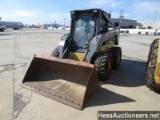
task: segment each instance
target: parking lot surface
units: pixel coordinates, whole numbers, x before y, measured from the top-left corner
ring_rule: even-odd
[[[160,111],[160,105],[159,103],[160,99],[160,94],[154,92],[147,88],[144,84],[144,77],[147,57],[149,49],[150,43],[155,39],[160,37],[160,36],[156,35],[143,35],[122,33],[120,36],[120,44],[123,53],[120,67],[116,70],[112,70],[109,80],[105,82],[99,82],[99,87],[97,91],[89,100],[86,104],[83,110],[79,110],[65,105],[20,87],[20,85],[34,55],[37,54],[45,54],[50,55],[53,49],[57,46],[60,39],[62,35],[70,32],[67,30],[41,29],[24,29],[15,31],[8,29],[6,31],[0,34],[0,56],[1,54],[0,64],[0,116],[2,120],[9,120],[13,119],[18,120],[73,120],[97,120],[97,111],[102,111]]]

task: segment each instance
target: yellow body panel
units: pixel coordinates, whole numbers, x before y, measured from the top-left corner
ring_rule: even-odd
[[[69,52],[68,58],[71,59],[79,61],[83,61],[82,60],[84,56],[84,53],[73,52]]]
[[[98,52],[106,51],[110,49],[114,44],[115,46],[115,42],[113,41],[109,41],[109,42],[99,48],[97,51]]]
[[[73,52],[69,52],[69,53],[67,58],[79,61],[82,61],[84,56],[84,53]],[[100,52],[109,50],[112,46],[113,47],[114,44],[115,46],[115,42],[113,41],[109,41],[109,42],[99,48],[96,52]]]
[[[155,81],[157,85],[160,85],[160,38],[159,41],[158,54],[157,63],[155,71]]]

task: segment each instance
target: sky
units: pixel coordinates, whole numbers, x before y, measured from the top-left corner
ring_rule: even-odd
[[[120,15],[120,13],[123,13],[124,18],[127,19],[131,19],[136,20],[139,22],[153,22],[155,19],[155,22],[160,22],[160,0],[0,0],[0,17],[2,17],[2,21],[20,21],[24,23],[22,24],[27,24],[31,25],[32,24],[36,24],[55,23],[64,24],[64,21],[69,23],[70,21],[70,11],[73,10],[85,9],[98,8],[102,9],[107,12],[111,13],[112,18],[118,18]]]

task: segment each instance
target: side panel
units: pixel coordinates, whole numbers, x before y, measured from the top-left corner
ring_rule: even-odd
[[[115,29],[111,30],[109,32],[102,34],[99,40],[98,41],[98,46],[100,46],[101,47],[103,43],[108,42],[106,41],[114,40],[115,39],[116,31]]]
[[[115,43],[115,29],[112,30],[108,32],[103,34],[99,34],[98,36],[93,38],[90,44],[88,55],[88,57],[87,58],[89,63],[91,63],[91,59],[95,52],[100,51],[107,50],[109,46],[110,49]],[[106,46],[103,45],[108,45]]]
[[[90,43],[89,50],[87,58],[87,60],[90,64],[91,63],[91,59],[92,57],[95,53],[98,47],[97,40],[100,38],[97,38],[102,36],[100,35],[96,37],[93,37],[92,41]]]
[[[98,49],[96,52],[108,51],[114,44],[115,46],[115,41],[108,41],[108,42]]]

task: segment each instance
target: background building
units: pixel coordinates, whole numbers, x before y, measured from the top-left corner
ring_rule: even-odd
[[[112,24],[116,26],[116,27],[125,28],[137,28],[135,27],[142,25],[136,21],[138,20],[125,19],[115,18],[111,18],[111,20]]]
[[[24,26],[22,22],[18,22],[10,21],[1,21],[0,20],[1,24],[5,25],[6,28],[21,29],[24,27]]]
[[[160,27],[160,22],[144,22],[146,23],[142,23],[143,28],[148,29],[158,29],[159,31]]]
[[[22,22],[8,21],[1,21],[2,17],[0,17],[0,24],[2,24],[7,28],[20,29],[24,28],[24,26]]]

